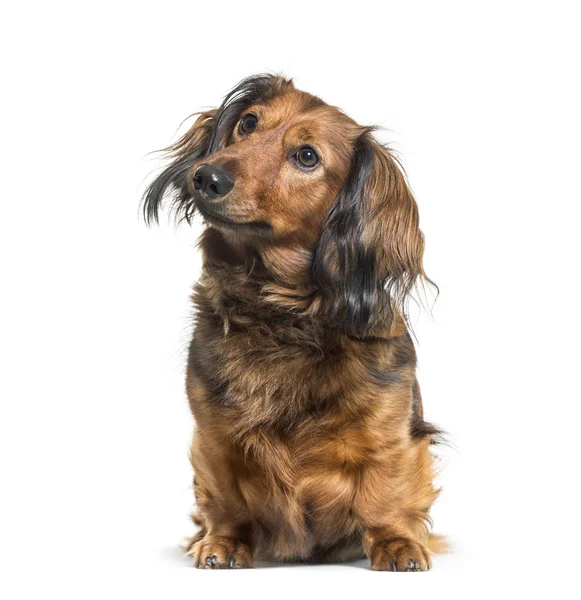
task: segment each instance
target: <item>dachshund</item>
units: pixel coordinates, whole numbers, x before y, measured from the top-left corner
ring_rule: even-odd
[[[431,284],[423,269],[424,236],[419,228],[418,208],[400,166],[390,150],[374,138],[374,128],[361,126],[335,107],[294,87],[293,81],[277,75],[258,75],[243,80],[227,95],[219,108],[200,113],[190,129],[166,151],[169,163],[143,194],[143,210],[147,224],[156,222],[164,205],[180,222],[201,214],[205,225],[200,241],[204,270],[194,289],[195,326],[187,364],[186,390],[196,427],[190,454],[198,512],[193,518],[199,529],[186,549],[196,567],[210,569],[253,567],[254,559],[314,563],[348,561],[368,557],[373,570],[422,571],[430,569],[432,552],[437,551],[438,537],[431,534],[430,509],[439,492],[434,486],[435,471],[430,446],[437,441],[440,430],[424,421],[421,395],[415,372],[416,356],[407,318],[406,302],[421,281]]]

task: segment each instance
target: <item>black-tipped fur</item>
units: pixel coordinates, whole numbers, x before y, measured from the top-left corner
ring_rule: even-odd
[[[366,128],[357,141],[349,177],[327,214],[320,240],[313,256],[313,277],[326,298],[332,316],[339,327],[351,335],[362,338],[374,334],[374,328],[385,330],[390,328],[397,310],[405,316],[407,303],[417,280],[431,284],[422,268],[423,240],[417,216],[417,207],[403,174],[389,150],[373,139],[371,135],[372,128]]]
[[[364,246],[361,237],[363,225],[362,220],[365,186],[373,167],[373,150],[365,136],[361,136],[357,144],[349,177],[337,198],[329,210],[319,243],[313,256],[313,274],[321,289],[328,297],[329,305],[333,313],[344,325],[346,331],[364,337],[374,310],[382,283],[376,271],[375,255]]]

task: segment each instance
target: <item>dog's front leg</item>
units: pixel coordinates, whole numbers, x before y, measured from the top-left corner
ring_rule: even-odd
[[[192,446],[191,461],[195,471],[194,490],[199,511],[194,520],[201,528],[189,543],[188,554],[193,557],[195,566],[199,568],[210,569],[249,568],[253,566],[252,533],[247,512],[247,506],[239,491],[232,466],[217,445],[213,444],[199,431]]]
[[[429,439],[418,442],[406,443],[386,449],[377,464],[366,469],[362,475],[360,492],[356,501],[356,512],[360,516],[364,548],[374,570],[401,571],[426,571],[432,566],[428,546],[430,520],[428,516],[429,510],[437,495],[433,485],[432,460],[429,450]]]
[[[365,550],[371,562],[372,570],[389,571],[425,571],[431,569],[431,562],[429,553],[425,545],[420,540],[414,539],[412,532],[396,529],[389,526],[378,528],[370,528],[364,531],[363,541]]]
[[[232,569],[249,568],[253,566],[253,561],[252,550],[248,544],[238,540],[239,535],[235,532],[231,531],[227,531],[228,535],[207,534],[191,544],[188,553],[194,559],[194,563],[197,568],[210,569]]]

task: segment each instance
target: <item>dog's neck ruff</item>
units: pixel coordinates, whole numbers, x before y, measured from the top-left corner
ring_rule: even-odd
[[[312,252],[298,246],[269,246],[258,251],[242,247],[236,248],[226,242],[220,232],[207,228],[200,243],[204,256],[204,271],[195,288],[195,302],[204,306],[222,319],[226,333],[232,326],[243,327],[284,325],[285,329],[290,325],[295,333],[299,331],[308,331],[308,338],[317,338],[317,343],[341,334],[343,329],[341,321],[332,312],[324,292],[313,283],[311,275]],[[405,333],[407,329],[401,313],[396,310],[394,319],[378,315],[366,338],[383,338],[396,337]]]

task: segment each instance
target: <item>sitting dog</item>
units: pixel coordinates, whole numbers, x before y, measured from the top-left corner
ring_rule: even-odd
[[[417,205],[393,154],[373,137],[373,128],[360,126],[335,107],[295,88],[292,82],[279,76],[261,75],[244,80],[226,96],[220,108],[201,113],[188,132],[167,150],[170,162],[143,195],[146,222],[156,221],[165,201],[178,219],[189,221],[199,212],[206,225],[200,241],[204,272],[194,289],[195,330],[189,350],[186,388],[196,427],[191,453],[199,530],[187,548],[197,568],[250,568],[255,558],[278,561],[330,562],[369,557],[373,570],[420,571],[429,570],[434,547],[429,510],[437,495],[430,447],[439,431],[424,421],[420,391],[415,373],[416,355],[406,321],[406,302],[417,282],[429,282],[422,266],[424,239],[420,230]]]

